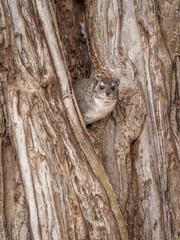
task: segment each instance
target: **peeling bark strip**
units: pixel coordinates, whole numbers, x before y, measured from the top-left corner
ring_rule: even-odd
[[[119,208],[115,195],[102,166],[99,162],[89,139],[84,131],[73,106],[72,95],[69,85],[70,79],[66,64],[62,46],[59,36],[54,14],[50,2],[44,1],[23,1],[9,0],[6,2],[2,1],[2,17],[4,18],[3,47],[2,54],[4,63],[8,65],[10,70],[7,77],[3,77],[9,128],[13,145],[16,152],[27,203],[26,211],[29,210],[29,221],[24,221],[24,227],[27,231],[22,232],[22,222],[17,226],[16,221],[19,217],[19,213],[15,211],[14,219],[8,217],[8,227],[13,221],[15,225],[13,230],[20,228],[12,238],[22,239],[27,233],[31,231],[31,238],[38,239],[118,239],[128,239],[127,228]],[[21,203],[16,202],[17,206]]]
[[[145,118],[146,110],[144,98],[142,92],[136,89],[130,88],[120,88],[121,95],[123,95],[123,99],[120,99],[117,105],[116,110],[113,115],[114,123],[111,119],[106,126],[103,138],[102,159],[103,164],[111,182],[122,211],[124,212],[126,207],[129,195],[129,190],[132,178],[131,159],[130,153],[131,143],[137,139],[139,135],[142,130],[143,123]],[[114,144],[112,144],[112,136],[113,134]],[[114,130],[112,134],[112,129]],[[108,160],[111,159],[111,161]]]

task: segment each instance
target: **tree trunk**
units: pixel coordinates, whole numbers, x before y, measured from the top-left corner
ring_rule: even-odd
[[[179,30],[179,2],[162,1],[98,0],[79,1],[75,0],[46,1],[38,0],[0,0],[0,74],[1,80],[0,135],[0,230],[2,239],[90,239],[96,240],[105,239],[180,239],[180,165],[179,158],[180,150],[179,101],[180,55]],[[80,114],[73,92],[71,82],[77,79],[98,75],[120,78],[121,82],[119,98],[117,105],[112,114],[87,129]]]

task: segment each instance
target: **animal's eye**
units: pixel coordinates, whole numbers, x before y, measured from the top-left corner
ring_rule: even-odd
[[[115,90],[115,87],[113,86],[110,88],[113,90]]]
[[[100,89],[103,90],[104,88],[104,86],[100,86]]]

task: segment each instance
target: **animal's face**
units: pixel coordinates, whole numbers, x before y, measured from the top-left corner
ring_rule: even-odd
[[[97,98],[105,98],[106,100],[111,99],[116,99],[118,95],[118,88],[120,81],[119,79],[107,78],[95,77],[96,81],[97,80],[94,90],[95,94]]]

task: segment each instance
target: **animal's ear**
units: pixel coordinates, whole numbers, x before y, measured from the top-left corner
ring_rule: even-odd
[[[101,80],[101,78],[97,76],[95,76],[94,78],[93,76],[92,82],[93,80],[94,85],[93,83],[94,89],[96,87]]]
[[[91,81],[91,84],[89,88],[89,92],[92,92],[95,88],[97,85],[99,81],[100,80],[96,78],[98,77],[93,77]]]
[[[120,80],[116,78],[114,80],[117,86],[119,86],[120,82]]]
[[[94,78],[92,79],[96,81],[97,84],[101,79],[102,81],[102,78],[98,76],[94,76],[96,77],[92,77]]]

